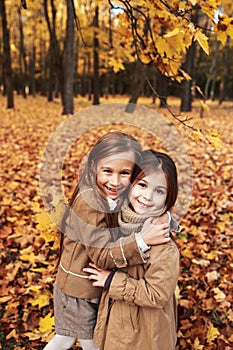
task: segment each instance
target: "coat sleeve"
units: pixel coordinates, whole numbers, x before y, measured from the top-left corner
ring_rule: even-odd
[[[107,228],[104,211],[99,210],[95,205],[88,205],[86,201],[82,198],[79,198],[75,203],[74,207],[73,207],[67,222],[67,227],[66,234],[69,239],[80,242],[81,244],[85,246],[85,250],[91,261],[101,268],[108,269],[125,267],[128,265],[142,264],[144,262],[133,233],[130,237],[120,237],[118,231],[117,236],[121,238],[113,242],[112,232]],[[90,194],[88,199],[90,202]],[[113,230],[118,230],[117,228]]]
[[[109,291],[109,297],[116,300],[121,300],[127,303],[146,307],[163,308],[164,306],[174,293],[179,275],[179,253],[177,248],[174,243],[172,244],[169,243],[153,247],[146,265],[145,266],[145,273],[143,277],[139,279],[134,278],[129,276],[129,274],[119,271],[115,272]]]

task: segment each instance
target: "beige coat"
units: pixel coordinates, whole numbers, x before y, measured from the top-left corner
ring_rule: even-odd
[[[56,281],[58,285],[67,295],[79,298],[93,298],[101,296],[102,288],[93,287],[91,282],[88,279],[89,274],[83,272],[82,269],[87,266],[90,261],[94,262],[97,266],[108,269],[125,267],[129,264],[132,265],[142,263],[142,258],[135,240],[134,235],[123,238],[114,243],[119,234],[118,230],[111,232],[107,227],[105,220],[104,208],[101,203],[97,203],[95,195],[93,190],[89,188],[84,190],[77,198],[72,208],[72,213],[68,218],[66,222],[67,224],[66,235],[64,239],[60,265],[58,271]]]
[[[174,242],[171,241],[165,244],[151,247],[150,256],[146,264],[129,267],[116,272],[111,283],[109,291],[104,291],[101,300],[95,332],[94,340],[101,350],[140,350],[144,349],[149,350],[174,350],[176,342],[176,328],[177,322],[175,292],[179,271],[179,252]]]

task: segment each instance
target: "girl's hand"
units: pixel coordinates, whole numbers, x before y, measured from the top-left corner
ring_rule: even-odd
[[[107,270],[101,269],[97,267],[92,263],[89,263],[89,266],[91,267],[83,268],[84,273],[85,272],[90,273],[89,280],[94,280],[93,284],[91,285],[98,287],[104,287],[106,281],[111,272],[111,270]]]
[[[169,235],[169,230],[170,226],[168,222],[168,217],[166,218],[167,222],[163,223],[165,219],[163,215],[161,218],[155,218],[157,219],[150,218],[146,220],[144,224],[141,232],[141,236],[147,245],[157,245],[161,244],[166,243],[171,239]]]

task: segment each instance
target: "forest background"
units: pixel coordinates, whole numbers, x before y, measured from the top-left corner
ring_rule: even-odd
[[[0,297],[1,307],[0,343],[2,349],[41,349],[53,331],[53,316],[52,293],[58,250],[57,231],[45,213],[39,189],[39,168],[46,143],[58,126],[73,114],[94,105],[110,102],[124,102],[126,113],[134,113],[130,102],[141,104],[163,115],[169,124],[176,128],[187,145],[192,162],[193,172],[193,191],[189,210],[181,222],[183,229],[177,240],[181,254],[181,273],[177,290],[179,309],[178,349],[231,349],[233,344],[232,331],[233,314],[232,309],[232,177],[233,83],[232,40],[233,34],[232,1],[159,1],[155,3],[150,0],[139,1],[46,1],[1,0],[0,4],[1,26],[0,64],[1,162],[1,217],[0,225],[1,265],[0,269],[1,283]],[[81,160],[99,137],[108,131],[119,129],[133,134],[144,146],[164,150],[161,140],[156,140],[148,133],[126,125],[119,118],[119,125],[111,124],[89,130],[79,141],[78,151],[74,146],[65,157],[62,181],[68,199],[77,180],[77,170]],[[51,206],[56,202],[51,197]],[[95,125],[95,114],[92,121]],[[137,120],[132,119],[135,126]]]

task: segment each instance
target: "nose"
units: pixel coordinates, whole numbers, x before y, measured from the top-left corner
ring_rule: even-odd
[[[148,189],[144,192],[143,196],[146,200],[150,201],[152,198],[153,191],[149,189]]]
[[[115,173],[113,173],[110,180],[110,184],[116,187],[120,184],[120,179],[119,174]]]

